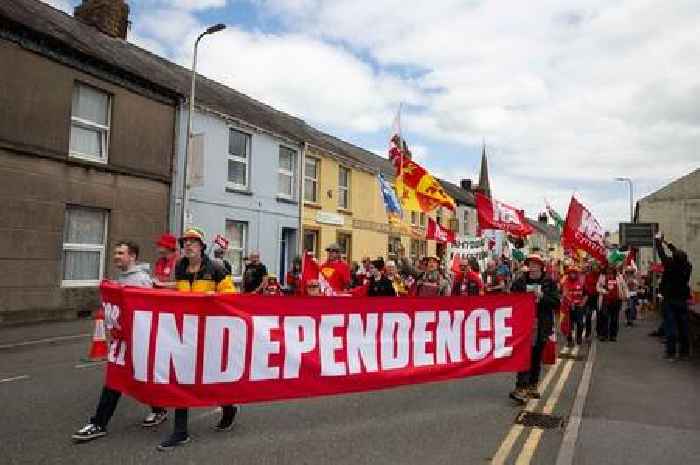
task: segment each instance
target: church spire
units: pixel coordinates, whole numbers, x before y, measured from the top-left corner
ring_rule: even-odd
[[[479,176],[478,189],[490,198],[491,196],[490,184],[489,179],[487,158],[485,148],[485,142],[482,145],[482,154],[480,172]]]

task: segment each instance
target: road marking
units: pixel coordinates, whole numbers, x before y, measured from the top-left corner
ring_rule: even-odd
[[[27,375],[19,375],[21,376],[17,376],[8,378],[0,379],[0,383],[3,383],[16,381],[21,380],[27,379],[31,378]]]
[[[573,464],[574,458],[575,447],[580,429],[580,425],[582,420],[583,411],[590,388],[592,379],[592,370],[596,354],[596,349],[597,343],[593,341],[584,370],[571,414],[556,461],[556,465],[569,465]]]
[[[98,366],[102,366],[108,362],[105,361],[98,361],[94,362],[91,362],[83,364],[78,364],[74,366],[74,368],[79,369],[94,367]]]
[[[553,411],[560,397],[566,382],[568,379],[572,370],[574,361],[569,359],[565,364],[557,383],[543,408],[542,414],[551,414]],[[539,444],[544,430],[540,428],[533,428],[530,432],[522,449],[515,463],[517,465],[529,465]],[[578,347],[571,353],[575,356],[578,351]]]
[[[41,344],[58,342],[63,341],[88,337],[92,335],[88,333],[83,334],[64,336],[59,336],[55,337],[36,340],[20,342],[16,343],[8,344],[4,344],[0,345],[0,350],[7,349],[37,345]]]
[[[517,424],[512,426],[508,434],[503,441],[497,452],[492,459],[491,465],[500,465],[504,464],[512,449],[515,443],[524,429],[524,426]],[[561,364],[562,359],[558,358],[555,363],[548,371],[539,389],[543,395]],[[523,410],[530,412],[534,411],[537,406],[542,399],[530,399]],[[571,352],[569,347],[562,349],[563,354]]]

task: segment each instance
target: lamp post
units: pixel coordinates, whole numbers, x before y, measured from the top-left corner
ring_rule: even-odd
[[[634,209],[633,190],[633,186],[632,179],[628,177],[616,177],[615,180],[621,182],[627,182],[628,184],[629,190],[630,212],[630,222],[634,223]]]
[[[198,36],[194,44],[193,60],[191,74],[191,87],[189,99],[189,108],[187,122],[187,132],[185,152],[185,156],[182,179],[183,181],[182,187],[183,191],[181,221],[181,232],[184,232],[185,228],[186,215],[188,202],[188,185],[187,173],[190,154],[190,148],[192,136],[192,116],[194,111],[195,93],[196,74],[197,52],[199,42],[204,36],[216,33],[226,28],[225,24],[219,23],[209,27]]]

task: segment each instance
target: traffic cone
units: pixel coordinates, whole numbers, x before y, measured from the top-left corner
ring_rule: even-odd
[[[108,351],[105,334],[104,315],[104,311],[100,308],[97,312],[95,318],[95,328],[88,356],[88,360],[93,361],[101,361],[106,359]]]

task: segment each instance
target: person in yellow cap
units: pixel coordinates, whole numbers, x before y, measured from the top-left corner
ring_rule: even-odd
[[[180,292],[209,292],[232,293],[236,291],[230,276],[223,267],[205,255],[206,246],[204,233],[201,229],[194,227],[189,227],[179,239],[179,243],[183,250],[183,256],[177,264],[175,270],[176,289]],[[164,441],[158,446],[158,450],[164,451],[191,442],[187,429],[188,417],[188,409],[184,408],[175,409],[174,430],[170,437]],[[222,418],[214,428],[217,431],[227,431],[231,430],[238,408],[233,405],[224,405],[222,409]]]

